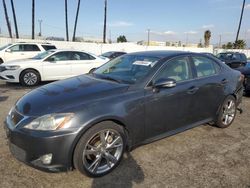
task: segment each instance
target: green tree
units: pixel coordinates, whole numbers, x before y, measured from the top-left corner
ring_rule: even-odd
[[[127,42],[127,40],[125,36],[124,35],[120,35],[117,39],[117,41],[118,43]]]
[[[226,49],[232,49],[233,47],[233,43],[232,42],[228,42],[226,45]]]
[[[246,45],[246,42],[243,40],[237,40],[233,45],[235,49],[245,49]]]
[[[204,43],[205,47],[209,47],[211,35],[211,31],[210,30],[206,30],[204,33],[204,37],[205,45]]]

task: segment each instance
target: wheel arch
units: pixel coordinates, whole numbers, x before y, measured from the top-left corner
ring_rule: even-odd
[[[129,130],[128,130],[126,125],[120,118],[114,117],[106,117],[108,118],[104,118],[92,121],[92,122],[82,128],[82,129],[78,134],[75,139],[72,145],[71,150],[69,156],[69,164],[71,164],[71,167],[74,168],[75,168],[73,162],[74,153],[76,148],[77,144],[85,132],[89,130],[89,129],[97,124],[104,122],[111,122],[116,124],[120,126],[124,129],[126,140],[126,150],[130,150],[132,145],[131,135],[129,134]]]
[[[19,75],[19,82],[21,77],[21,76],[23,72],[29,70],[35,71],[39,74],[41,81],[42,79],[40,71],[36,70],[38,69],[32,68],[26,68],[22,70]]]

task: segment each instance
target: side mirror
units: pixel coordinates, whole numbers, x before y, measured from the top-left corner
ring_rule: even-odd
[[[12,49],[6,49],[5,51],[9,53],[13,52],[10,50]]]
[[[176,80],[169,78],[165,78],[167,79],[160,79],[156,81],[155,82],[154,84],[153,82],[153,87],[156,88],[172,88],[176,86]]]

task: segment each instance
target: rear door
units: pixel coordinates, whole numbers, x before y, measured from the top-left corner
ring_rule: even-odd
[[[226,79],[226,75],[221,74],[221,68],[219,64],[213,60],[207,57],[196,55],[195,55],[191,57],[196,75],[195,84],[198,89],[195,96],[196,99],[194,100],[192,105],[192,109],[194,112],[194,120],[197,122],[202,121],[213,118],[217,112],[217,111],[219,107],[224,98],[224,86],[227,84],[228,80]]]
[[[170,78],[176,80],[177,83],[175,87],[171,88],[162,88],[158,91],[156,91],[150,87],[146,89],[145,96],[145,114],[146,136],[148,138],[154,137],[161,134],[181,128],[192,123],[193,123],[192,115],[191,113],[193,101],[195,100],[196,87],[193,81],[193,77],[190,64],[188,57],[184,56],[185,57],[179,57],[169,61],[155,77],[151,82],[154,82],[163,78]]]
[[[58,52],[52,55],[43,61],[43,76],[42,74],[43,80],[57,80],[67,78],[71,76],[71,66],[72,62],[71,57],[71,52],[61,51],[63,52]]]
[[[74,76],[82,74],[84,74],[88,73],[91,69],[99,67],[102,63],[103,62],[98,61],[96,58],[91,55],[87,53],[82,52],[72,51],[71,63],[72,69],[71,75]]]

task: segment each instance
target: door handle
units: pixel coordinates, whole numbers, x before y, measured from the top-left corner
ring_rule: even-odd
[[[221,82],[222,85],[224,85],[228,83],[228,80],[227,79],[223,79]]]
[[[189,94],[193,94],[196,93],[199,89],[199,87],[193,86],[191,87],[187,90],[188,95]]]

